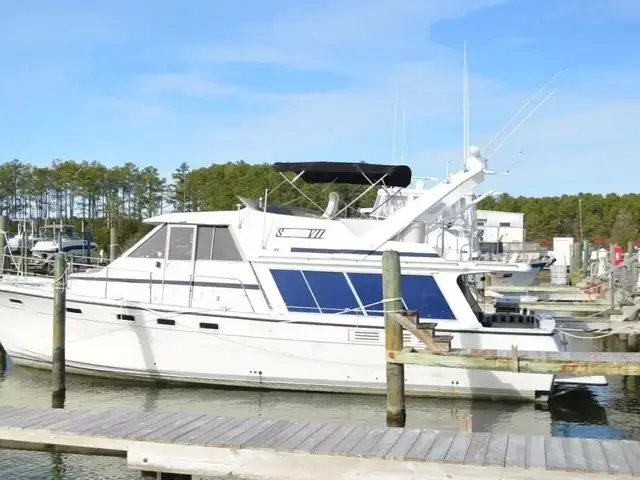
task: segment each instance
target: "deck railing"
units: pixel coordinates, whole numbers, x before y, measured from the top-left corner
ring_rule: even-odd
[[[104,276],[100,275],[95,277],[97,282],[104,280],[104,290],[97,298],[109,298],[110,287],[120,279],[138,280],[148,285],[148,304],[162,303],[154,300],[154,285],[158,285],[160,289],[160,299],[164,297],[165,279],[160,270],[158,278],[154,279],[154,273],[147,270],[117,267],[109,265],[100,265],[96,257],[69,256],[69,262],[67,268],[67,273],[90,272],[104,272]],[[47,266],[52,263],[53,259],[40,259],[36,260],[32,257],[22,257],[10,254],[0,255],[0,257],[8,267],[4,269],[5,278],[12,280],[15,285],[34,285],[34,279],[39,278],[47,282],[53,282],[52,277],[47,274]],[[246,284],[239,278],[235,277],[194,274],[189,274],[187,306],[193,308],[194,298],[194,287],[199,282],[220,282],[237,284],[248,304],[251,312],[257,312],[251,299]],[[27,268],[23,268],[23,261],[29,262]],[[95,296],[87,292],[86,296]],[[138,301],[139,297],[134,299]]]

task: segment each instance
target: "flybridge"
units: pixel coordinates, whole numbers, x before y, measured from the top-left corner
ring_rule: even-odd
[[[426,192],[417,199],[399,209],[385,219],[377,222],[355,235],[366,239],[365,249],[376,251],[387,242],[396,238],[408,229],[419,216],[422,221],[431,222],[458,202],[459,198],[471,191],[484,180],[485,166],[478,149],[471,146],[464,170],[454,174]],[[380,187],[384,189],[391,187],[405,188],[411,184],[411,168],[405,165],[390,165],[359,163],[320,162],[297,162],[293,163],[275,163],[274,167],[290,185],[320,210],[323,210],[295,184],[301,179],[310,184],[325,183],[369,185],[367,189],[345,206],[340,209],[340,198],[336,192],[330,193],[328,205],[320,217],[326,219],[335,219],[373,188]],[[315,228],[311,233],[306,233],[303,238],[323,238]],[[295,229],[282,229],[275,236],[292,238],[286,231]],[[295,177],[291,180],[285,176],[285,172],[295,173]],[[392,198],[400,191],[396,189],[388,194]],[[265,213],[269,211],[266,205],[266,192],[263,205]]]

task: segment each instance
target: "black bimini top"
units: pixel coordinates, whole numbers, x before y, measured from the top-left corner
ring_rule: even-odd
[[[369,185],[378,181],[384,177],[381,183],[387,186],[404,188],[410,185],[412,174],[410,167],[405,165],[390,165],[365,163],[319,162],[279,162],[272,165],[277,172],[291,172],[297,175],[302,173],[301,178],[307,183],[336,183],[360,185]]]

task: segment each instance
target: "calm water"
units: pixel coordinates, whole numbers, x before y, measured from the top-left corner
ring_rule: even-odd
[[[611,377],[609,387],[572,391],[554,399],[544,409],[530,404],[436,399],[422,400],[408,399],[407,426],[440,429],[459,429],[459,415],[472,413],[473,431],[504,432],[569,436],[640,439],[640,391],[633,378]],[[157,389],[96,379],[70,376],[67,381],[67,407],[74,409],[113,409],[170,411],[305,420],[331,420],[381,426],[385,423],[385,397],[371,396],[291,393],[185,388]],[[105,480],[139,479],[139,473],[128,470],[124,459],[120,459],[7,451],[0,450],[0,476],[1,480],[36,479],[74,480],[85,479]],[[0,380],[0,404],[19,405],[46,408],[50,406],[50,373],[17,367]]]

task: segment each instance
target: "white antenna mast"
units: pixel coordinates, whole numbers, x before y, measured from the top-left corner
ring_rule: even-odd
[[[463,155],[461,169],[462,171],[466,165],[466,160],[468,153],[468,99],[467,70],[466,41],[466,39],[463,44],[463,99],[462,103],[463,109],[463,146],[462,144],[463,151]]]
[[[394,107],[393,122],[393,126],[392,149],[392,160],[397,166],[398,162],[396,156],[396,145],[397,127],[398,105],[398,93],[396,90],[395,97]]]
[[[401,162],[404,166],[405,163],[406,147],[406,111],[404,107],[402,109],[402,137],[401,158]]]

